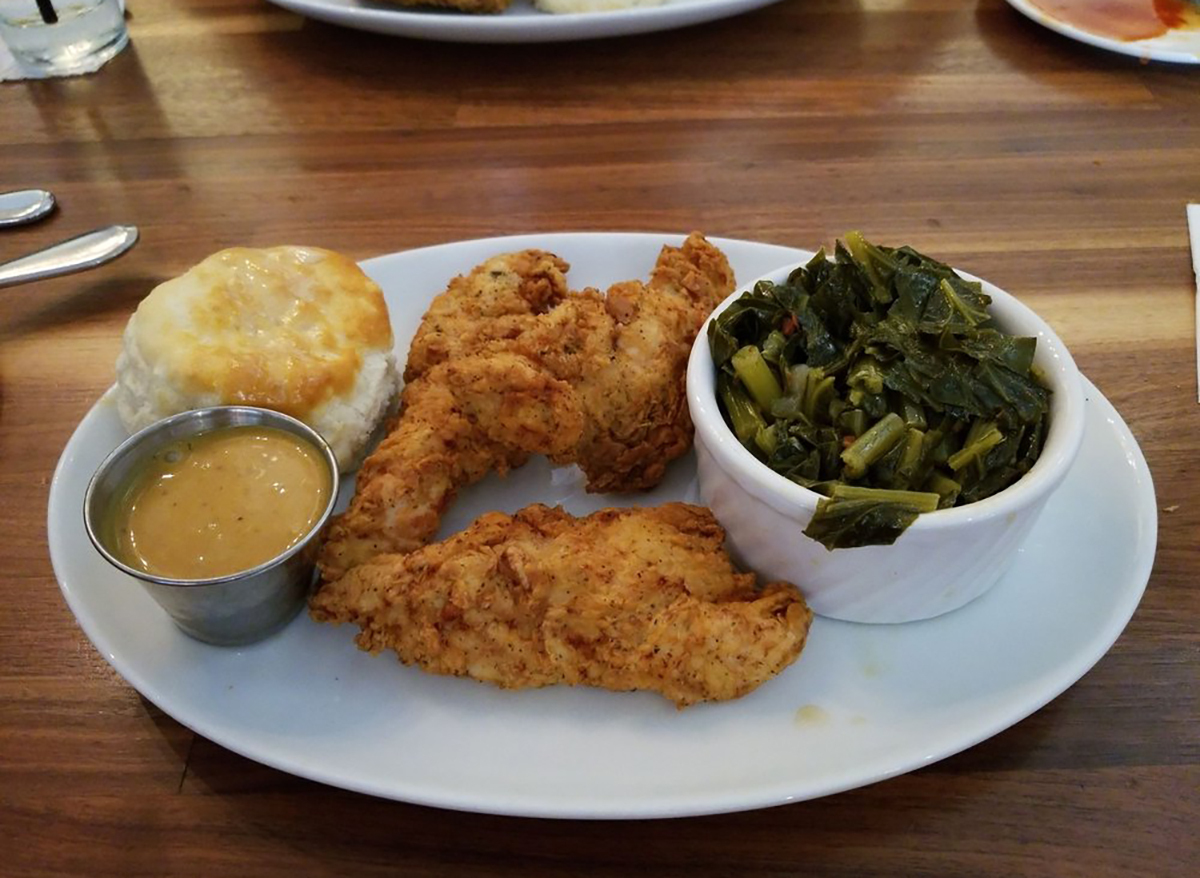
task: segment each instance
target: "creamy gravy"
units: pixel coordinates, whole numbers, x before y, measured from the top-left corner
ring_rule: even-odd
[[[177,579],[202,579],[223,576],[257,566],[300,542],[319,520],[330,498],[331,480],[323,455],[307,441],[277,428],[244,426],[218,429],[173,444],[157,452],[133,478],[113,513],[117,554],[128,566],[159,576]]]

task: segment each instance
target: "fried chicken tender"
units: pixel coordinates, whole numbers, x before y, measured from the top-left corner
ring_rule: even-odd
[[[749,692],[794,662],[804,647],[812,615],[797,588],[785,582],[756,587],[754,574],[736,574],[723,548],[724,533],[708,509],[674,502],[659,507],[606,509],[579,520],[559,509],[534,504],[511,516],[490,512],[456,535],[406,555],[383,555],[320,587],[309,602],[315,620],[359,625],[358,646],[373,653],[392,648],[402,662],[436,673],[465,676],[513,689],[562,684],[657,691],[681,708],[701,701],[734,699]]]
[[[616,284],[605,295],[593,289],[570,293],[564,276],[569,266],[555,255],[533,250],[496,256],[455,281],[433,301],[411,344],[398,422],[361,469],[350,508],[334,522],[319,562],[324,579],[331,580],[380,553],[410,552],[432,539],[445,510],[457,491],[491,471],[504,472],[525,462],[530,454],[545,454],[558,464],[577,463],[587,476],[589,492],[648,490],[662,479],[668,463],[689,450],[692,434],[685,393],[686,362],[694,337],[706,317],[734,287],[733,273],[723,253],[696,232],[679,247],[663,247],[648,283],[633,281]]]

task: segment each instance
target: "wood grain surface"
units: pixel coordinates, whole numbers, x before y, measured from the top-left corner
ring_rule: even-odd
[[[127,221],[141,227],[142,243],[118,262],[90,273],[0,292],[0,522],[5,557],[0,606],[0,875],[631,875],[1015,875],[1196,875],[1200,818],[1200,429],[1185,202],[1200,201],[1200,68],[1143,63],[1071,42],[1031,23],[999,0],[790,0],[723,22],[638,37],[552,45],[475,46],[415,41],[336,29],[251,0],[130,0],[132,46],[94,77],[0,85],[0,189],[50,187],[62,206],[49,222],[0,233],[0,261],[100,225]],[[1022,723],[966,752],[906,776],[822,800],[727,816],[634,823],[541,821],[461,814],[367,798],[268,770],[195,735],[140,698],[91,647],[59,595],[46,550],[45,518],[49,476],[74,426],[111,381],[124,321],[152,286],[227,244],[317,243],[357,257],[492,234],[568,230],[692,230],[812,248],[856,227],[883,243],[909,243],[1015,292],[1056,326],[1084,371],[1122,412],[1150,462],[1161,508],[1157,561],[1141,608],[1109,654],[1073,688]]]

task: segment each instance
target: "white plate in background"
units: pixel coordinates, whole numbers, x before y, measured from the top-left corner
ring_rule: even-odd
[[[1032,20],[1067,37],[1094,46],[1138,58],[1188,64],[1200,64],[1200,30],[1193,28],[1171,29],[1161,36],[1140,40],[1124,40],[1091,31],[1071,20],[1068,13],[1060,17],[1050,14],[1031,0],[1006,0],[1011,6]],[[1147,6],[1151,6],[1154,0],[1144,0]],[[1099,5],[1101,0],[1091,0]]]
[[[320,625],[301,614],[281,633],[246,648],[213,647],[185,637],[135,582],[104,563],[86,538],[81,511],[86,484],[103,457],[125,437],[109,393],[87,414],[64,450],[50,489],[48,536],[51,558],[67,602],[95,647],[131,685],[175,719],[220,745],[275,768],[343,788],[410,802],[489,813],[570,818],[664,817],[742,810],[823,796],[917,769],[995,735],[1044,705],[1080,678],[1103,656],[1126,625],[1143,594],[1155,553],[1157,517],[1152,481],[1137,443],[1108,401],[1088,383],[1085,437],[1079,458],[1005,577],[985,596],[953,613],[926,622],[872,626],[816,619],[802,657],[782,674],[741,700],[677,710],[659,695],[562,687],[510,692],[466,679],[435,676],[399,664],[390,652],[374,658],[353,646],[354,628]],[[647,276],[660,246],[683,236],[593,233],[532,235],[440,245],[367,260],[362,266],[385,290],[402,355],[430,299],[455,275],[499,252],[538,246],[570,260],[573,288]],[[575,515],[614,505],[697,499],[693,459],[677,460],[658,489],[643,495],[587,495],[575,468],[552,468],[540,457],[503,480],[493,476],[463,492],[444,520],[443,534],[459,529],[486,509],[513,511],[531,502],[560,503]],[[750,242],[713,239],[729,256],[741,284],[805,257],[804,251]]]
[[[662,5],[599,12],[552,14],[537,11],[530,0],[516,0],[511,7],[499,14],[473,14],[433,8],[414,8],[367,0],[269,0],[277,5],[318,20],[351,28],[392,35],[444,41],[478,43],[528,43],[566,41],[630,35],[673,29],[738,15],[773,3],[779,0],[668,0]]]

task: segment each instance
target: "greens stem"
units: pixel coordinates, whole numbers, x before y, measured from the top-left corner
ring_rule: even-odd
[[[975,460],[981,459],[990,450],[1003,441],[1004,436],[994,423],[990,423],[978,430],[974,437],[969,436],[968,441],[960,451],[950,455],[947,462],[952,469],[957,472]]]
[[[738,350],[732,357],[732,364],[736,374],[761,410],[769,412],[771,403],[783,394],[780,385],[756,346],[748,345]]]
[[[906,436],[906,428],[903,420],[897,413],[889,412],[855,440],[855,442],[841,453],[846,476],[853,479],[861,478],[869,466],[889,451],[894,445]]]
[[[911,484],[914,476],[923,461],[924,434],[920,430],[909,428],[906,433],[904,449],[896,469],[897,475],[901,477],[907,484]]]
[[[766,422],[745,393],[731,382],[726,382],[720,388],[721,399],[730,418],[736,436],[744,445],[748,445],[753,441],[759,430],[766,427]]]
[[[754,440],[759,449],[765,454],[769,456],[774,452],[777,444],[776,425],[773,424],[759,428],[755,434]]]
[[[934,470],[923,486],[926,490],[934,492],[940,497],[938,508],[948,508],[954,505],[961,490],[961,484]]]
[[[838,483],[832,486],[830,497],[839,500],[867,500],[884,503],[895,503],[909,506],[920,512],[929,512],[937,510],[941,497],[936,493],[863,487]]]

